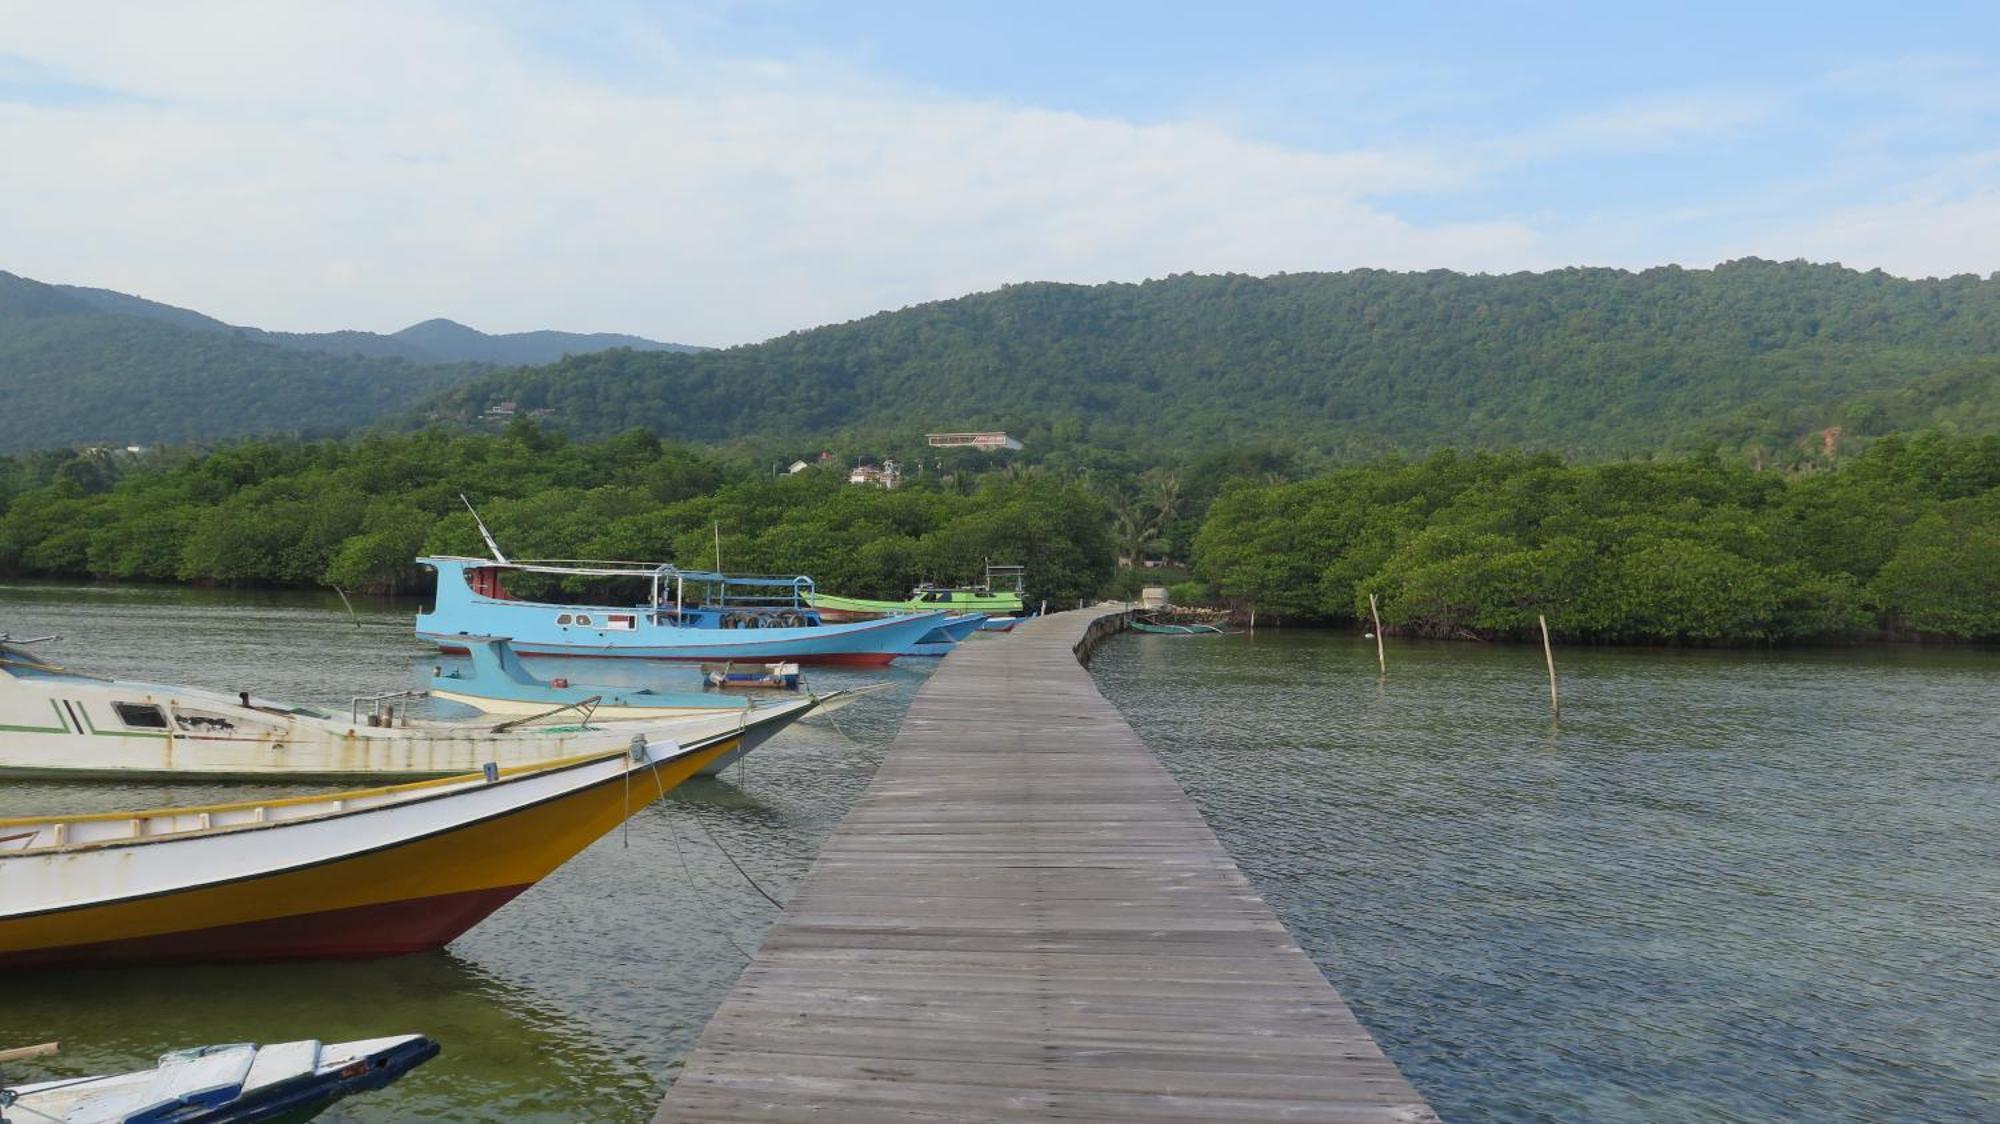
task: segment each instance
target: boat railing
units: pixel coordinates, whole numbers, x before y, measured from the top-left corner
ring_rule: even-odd
[[[428,690],[413,689],[356,696],[351,699],[350,720],[355,726],[363,723],[363,707],[367,706],[366,724],[372,727],[393,727],[407,721],[407,703],[431,697]]]

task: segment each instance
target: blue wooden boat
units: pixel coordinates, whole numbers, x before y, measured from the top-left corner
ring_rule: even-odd
[[[448,651],[466,651],[468,637],[506,636],[520,656],[624,657],[719,662],[881,665],[907,654],[948,616],[942,611],[839,624],[824,623],[808,601],[814,586],[807,577],[747,577],[649,563],[527,562],[435,555],[417,560],[438,573],[435,606],[417,616],[416,634]],[[644,601],[620,605],[526,601],[507,592],[502,579],[511,572],[608,582],[629,581],[645,588]]]
[[[959,643],[980,630],[986,619],[985,613],[958,615],[948,619],[946,623],[932,630],[922,638],[909,654],[915,656],[941,656],[949,654]]]
[[[490,713],[521,716],[544,715],[566,708],[575,710],[586,722],[599,723],[623,719],[652,719],[660,732],[672,736],[676,726],[656,724],[660,721],[687,717],[690,737],[714,729],[717,718],[734,726],[739,745],[700,768],[699,775],[715,776],[815,709],[836,709],[850,700],[851,690],[759,703],[729,694],[654,692],[646,688],[573,684],[564,678],[544,680],[529,672],[516,656],[508,639],[496,637],[464,637],[472,665],[470,672],[433,671],[430,693]]]
[[[662,718],[748,711],[755,704],[742,697],[694,691],[680,693],[655,691],[646,687],[578,685],[563,677],[541,679],[525,668],[508,638],[468,636],[456,638],[465,646],[471,667],[463,671],[434,668],[428,690],[433,695],[489,713],[532,714],[563,706],[587,708],[592,719]]]
[[[161,1056],[156,1068],[122,1074],[47,1081],[0,1089],[0,1116],[8,1120],[68,1121],[80,1124],[227,1124],[308,1119],[348,1095],[382,1088],[439,1054],[439,1044],[420,1034],[338,1043],[299,1041],[269,1045],[229,1044],[178,1050]]]

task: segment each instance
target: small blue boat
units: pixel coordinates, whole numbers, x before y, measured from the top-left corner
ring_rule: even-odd
[[[755,704],[738,696],[691,691],[683,693],[659,692],[642,687],[574,685],[566,678],[539,679],[523,665],[507,637],[465,636],[456,638],[466,649],[472,667],[463,671],[434,668],[429,687],[431,695],[491,713],[530,714],[564,706],[589,708],[592,718],[671,718],[684,711],[692,714],[747,711]]]
[[[948,619],[943,611],[836,624],[824,623],[808,601],[814,585],[807,577],[745,577],[646,563],[532,562],[440,556],[417,559],[438,573],[435,606],[417,616],[416,633],[447,651],[465,651],[469,637],[505,636],[522,656],[624,657],[718,662],[882,665],[913,651],[925,636]],[[614,583],[623,581],[644,587],[645,600],[628,605],[601,605],[525,601],[508,592],[502,579],[513,572]]]
[[[670,693],[641,688],[571,684],[566,678],[540,679],[524,667],[505,637],[463,637],[473,667],[467,672],[433,670],[430,694],[490,713],[528,717],[571,707],[592,723],[623,719],[689,719],[691,724],[720,718],[740,730],[738,747],[704,765],[699,775],[715,776],[797,720],[818,708],[832,709],[851,701],[854,691],[843,691],[757,703],[743,697],[719,693]],[[657,727],[671,734],[673,727]]]
[[[951,617],[943,624],[926,634],[908,654],[915,656],[942,656],[948,654],[961,642],[980,630],[987,618],[985,614],[974,613]]]
[[[299,1041],[269,1045],[229,1044],[178,1050],[161,1056],[156,1068],[123,1074],[55,1080],[0,1089],[0,1112],[7,1120],[74,1121],[95,1124],[227,1124],[308,1119],[348,1095],[383,1088],[440,1053],[438,1043],[419,1034],[339,1043]]]

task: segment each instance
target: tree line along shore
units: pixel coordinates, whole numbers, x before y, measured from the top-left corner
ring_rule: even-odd
[[[1366,617],[1372,592],[1390,629],[1416,635],[1518,639],[1544,614],[1556,635],[1573,641],[1708,644],[2000,639],[2000,437],[1889,434],[1832,471],[1769,472],[1712,453],[1588,464],[1534,452],[1441,452],[1417,459],[1393,455],[1305,475],[1290,458],[1257,449],[1200,457],[1133,477],[1005,464],[913,477],[894,490],[846,484],[844,474],[819,469],[786,475],[639,431],[582,443],[522,423],[496,435],[435,430],[312,442],[257,440],[129,458],[64,450],[0,459],[0,575],[304,587],[405,595],[429,588],[415,556],[485,550],[458,496],[470,496],[511,556],[666,560],[706,569],[720,556],[729,571],[811,574],[825,591],[864,597],[900,596],[919,581],[969,581],[988,559],[1027,565],[1032,599],[1067,605],[1134,584],[1120,563],[1166,555],[1193,568],[1175,594],[1298,623],[1348,624]]]

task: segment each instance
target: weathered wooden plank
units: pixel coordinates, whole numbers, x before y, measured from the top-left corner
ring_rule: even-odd
[[[703,1036],[657,1116],[659,1121],[1232,1120],[1418,1121],[1435,1119],[1223,851],[1193,805],[1079,668],[1074,650],[1089,630],[1105,627],[1098,613],[1064,613],[1023,623],[1009,636],[967,643],[923,687],[870,787],[834,835]]]

